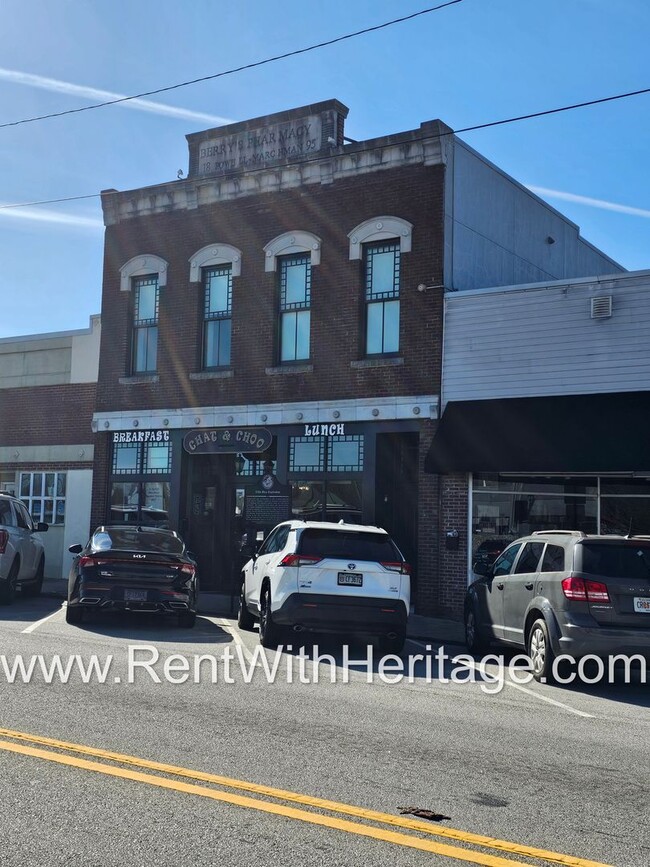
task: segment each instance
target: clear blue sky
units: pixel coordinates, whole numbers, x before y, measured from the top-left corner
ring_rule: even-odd
[[[647,39],[650,28],[650,4],[645,0],[465,0],[453,7],[297,57],[150,98],[163,108],[114,106],[0,130],[0,205],[93,194],[105,188],[130,189],[175,179],[178,168],[188,171],[185,134],[214,126],[220,119],[241,120],[334,97],[351,108],[345,132],[357,140],[417,128],[422,121],[437,118],[457,128],[650,86]],[[2,0],[3,27],[0,36],[0,124],[101,101],[91,89],[128,95],[229,69],[331,38],[435,5],[435,0],[331,0],[327,4],[310,0],[227,2],[215,0]],[[650,125],[650,94],[599,106],[462,135],[467,142],[524,184],[571,197],[543,196],[582,228],[582,235],[629,269],[650,268],[650,173],[647,168]],[[89,315],[100,311],[103,241],[99,198],[63,204],[0,210],[0,337],[87,327]]]

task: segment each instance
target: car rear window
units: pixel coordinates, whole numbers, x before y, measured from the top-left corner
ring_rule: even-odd
[[[93,535],[92,544],[93,549],[105,551],[114,550],[142,551],[177,554],[182,554],[184,546],[180,539],[170,534],[148,529],[139,530],[134,527],[107,528]]]
[[[346,532],[327,530],[307,529],[301,534],[298,552],[308,556],[318,556],[325,558],[350,559],[383,562],[397,562],[403,560],[397,548],[387,534],[356,532]]]
[[[645,579],[650,578],[650,546],[646,545],[622,544],[597,544],[581,543],[582,559],[581,571],[585,573],[610,577],[616,577],[634,579]]]

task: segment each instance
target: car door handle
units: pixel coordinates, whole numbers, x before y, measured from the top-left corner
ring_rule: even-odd
[[[528,590],[532,590],[534,586],[533,582],[527,582],[529,583],[525,583],[525,588]]]
[[[503,590],[504,586],[504,584],[503,583],[499,583],[498,582],[497,587],[499,590]]]

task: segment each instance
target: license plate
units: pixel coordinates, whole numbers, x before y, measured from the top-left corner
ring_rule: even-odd
[[[124,592],[124,597],[125,601],[135,601],[142,602],[147,601],[147,590],[134,590],[126,589]]]
[[[634,597],[634,611],[638,613],[643,613],[650,614],[650,597]]]
[[[338,585],[355,586],[359,587],[363,586],[363,575],[358,573],[344,572],[338,572]]]

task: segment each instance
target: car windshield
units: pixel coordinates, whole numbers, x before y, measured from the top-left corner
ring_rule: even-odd
[[[92,547],[96,550],[106,551],[115,550],[141,551],[178,554],[183,553],[184,545],[180,538],[169,533],[165,533],[151,528],[121,527],[110,527],[97,532],[92,537]]]
[[[396,562],[402,560],[398,550],[388,535],[368,532],[344,532],[332,530],[306,529],[301,535],[299,547],[299,553],[309,556],[318,556],[324,558],[350,559],[381,562]]]
[[[582,543],[582,571],[587,574],[634,579],[650,579],[650,545],[618,544],[598,544]]]

